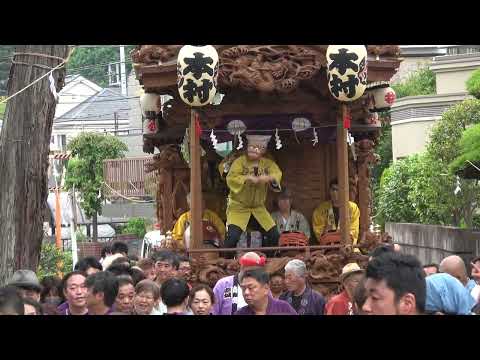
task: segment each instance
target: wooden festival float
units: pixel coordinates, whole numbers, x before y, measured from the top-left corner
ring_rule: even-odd
[[[365,267],[368,258],[367,253],[381,242],[386,241],[385,236],[370,232],[372,199],[370,188],[370,168],[379,159],[374,151],[380,132],[382,119],[378,114],[386,108],[381,102],[393,103],[395,95],[388,86],[388,82],[397,71],[400,63],[398,46],[367,45],[363,74],[367,90],[355,101],[343,102],[331,95],[328,78],[327,45],[214,45],[219,57],[217,92],[211,104],[199,107],[190,107],[180,98],[177,81],[177,57],[182,45],[142,45],[136,47],[131,54],[136,75],[149,99],[143,99],[144,123],[144,152],[151,153],[158,149],[152,160],[146,167],[146,172],[156,172],[158,177],[157,202],[157,215],[162,231],[171,230],[178,216],[188,209],[185,196],[192,187],[192,237],[189,254],[193,259],[197,281],[213,284],[221,277],[235,273],[238,269],[238,262],[219,257],[219,249],[205,249],[202,240],[200,205],[203,196],[209,209],[214,210],[224,221],[228,189],[218,170],[222,157],[213,144],[231,141],[233,150],[226,158],[238,156],[246,147],[236,150],[240,142],[246,142],[242,135],[249,133],[261,133],[273,135],[269,145],[268,156],[272,157],[283,172],[282,186],[287,187],[293,195],[293,206],[311,222],[312,214],[317,205],[328,198],[328,184],[334,178],[338,178],[340,190],[340,224],[348,224],[348,199],[357,203],[360,210],[360,233],[358,245],[363,254],[353,252],[348,230],[342,231],[342,244],[334,246],[316,246],[314,239],[308,247],[282,249],[281,256],[268,259],[266,268],[271,274],[281,270],[291,257],[302,258],[307,263],[311,285],[325,295],[338,291],[338,276],[343,266],[352,260]],[[270,193],[267,202],[267,208],[271,209],[275,195]],[[349,227],[340,225],[343,230]]]

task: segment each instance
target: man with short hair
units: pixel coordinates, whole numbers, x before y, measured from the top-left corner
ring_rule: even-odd
[[[221,247],[225,237],[225,231],[226,231],[224,223],[218,215],[214,211],[207,209],[205,200],[203,197],[202,204],[202,227],[204,236],[203,237],[204,242],[209,243],[216,247]],[[187,211],[180,216],[174,226],[172,231],[172,235],[177,245],[181,249],[188,249],[190,245],[191,217],[191,211]],[[189,192],[186,197],[189,208],[191,207],[191,196]]]
[[[99,272],[103,270],[102,264],[94,257],[93,256],[89,256],[81,259],[77,262],[74,269],[83,272],[88,276],[97,272]]]
[[[115,302],[118,292],[118,280],[114,275],[107,271],[102,271],[86,277],[85,284],[87,288],[87,304],[89,315],[108,315],[113,312],[112,307]]]
[[[128,260],[128,246],[124,243],[120,241],[117,241],[113,243],[111,247],[111,251],[112,255],[106,257],[102,263],[103,269],[104,270],[108,269],[108,268],[113,262],[115,260],[122,257],[127,258],[127,262]]]
[[[192,272],[189,258],[186,256],[180,256],[179,259],[179,265],[178,274],[179,276],[187,281],[190,277]]]
[[[395,252],[393,245],[386,243],[382,244],[381,244],[372,250],[369,255],[369,261],[370,261],[374,258],[379,256],[385,253],[391,252]]]
[[[314,210],[312,217],[312,226],[317,240],[320,241],[321,237],[329,232],[333,232],[340,231],[340,204],[338,179],[333,179],[329,185],[330,200],[322,203]],[[359,224],[360,212],[356,203],[349,201],[350,221],[349,228],[349,232],[353,240],[353,245],[357,244],[359,232]],[[357,252],[359,251],[356,247],[353,251]]]
[[[325,301],[322,295],[311,288],[307,283],[307,269],[305,263],[297,258],[288,262],[285,267],[285,284],[288,290],[288,291],[281,295],[278,299],[286,301],[292,306],[299,315],[323,315],[325,305]]]
[[[177,255],[173,252],[169,250],[164,250],[155,253],[151,256],[155,264],[156,277],[155,281],[159,287],[166,281],[176,277],[179,269],[179,260]],[[157,305],[155,306],[153,314],[156,315],[162,315],[167,312],[167,308],[162,299],[161,298]]]
[[[23,300],[21,296],[18,292],[17,288],[11,286],[7,286],[0,289],[0,315],[24,315],[25,310]]]
[[[434,274],[439,273],[439,268],[438,264],[432,263],[433,264],[428,264],[423,266],[423,270],[424,270],[426,276],[429,276]]]
[[[269,276],[263,268],[246,270],[242,275],[241,280],[241,286],[244,296],[245,301],[247,305],[236,312],[235,315],[296,315],[297,313],[289,303],[285,301],[275,299],[270,295],[269,280]]]
[[[118,292],[115,303],[115,311],[126,314],[131,314],[133,311],[134,302],[135,294],[135,287],[133,281],[130,276],[123,275],[117,276],[118,284]]]
[[[469,279],[465,263],[462,258],[457,255],[452,255],[443,259],[440,263],[439,270],[443,273],[447,273],[458,279],[467,289],[470,293],[476,285],[475,280]]]
[[[219,279],[213,289],[215,296],[215,301],[213,309],[213,315],[232,315],[239,309],[247,305],[244,299],[239,279],[240,279],[244,271],[249,269],[263,267],[266,261],[265,257],[260,257],[256,252],[246,252],[240,259],[240,273]]]
[[[394,252],[384,254],[370,261],[366,270],[366,279],[365,286],[367,294],[367,299],[362,309],[367,315],[414,315],[423,314],[425,309],[426,295],[426,286],[425,275],[421,265],[416,257]]]
[[[62,280],[62,284],[63,294],[66,300],[66,301],[57,307],[58,315],[88,315],[88,310],[86,301],[87,295],[87,289],[85,285],[85,282],[87,275],[80,271],[74,271],[65,275]]]
[[[154,253],[152,256],[155,264],[156,278],[155,280],[160,287],[163,282],[176,276],[179,269],[179,260],[177,255],[173,252],[169,250],[165,250]]]
[[[160,292],[163,303],[167,306],[167,310],[166,314],[173,315],[189,315],[189,312],[187,310],[188,298],[190,290],[185,280],[172,278],[164,282],[161,287]]]
[[[117,254],[121,254],[124,257],[128,257],[128,245],[123,242],[119,241],[117,241],[113,243],[111,249],[113,255]]]
[[[156,274],[155,267],[155,263],[152,259],[148,258],[144,258],[146,259],[142,259],[139,261],[137,266],[142,270],[147,280],[148,279],[154,281],[157,275]]]
[[[17,288],[18,292],[22,298],[29,298],[35,301],[40,302],[42,288],[40,283],[36,275],[33,271],[29,270],[17,270],[12,277],[7,285]]]
[[[355,289],[362,280],[364,276],[364,270],[360,268],[357,263],[350,263],[343,267],[340,277],[340,281],[342,284],[344,290],[339,294],[331,298],[325,306],[326,315],[353,315],[354,311],[353,302]]]

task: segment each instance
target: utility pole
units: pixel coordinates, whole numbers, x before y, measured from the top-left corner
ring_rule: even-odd
[[[117,136],[118,134],[118,113],[116,112],[114,112],[114,126],[115,130],[114,135]]]
[[[125,49],[124,45],[120,45],[120,61],[121,81],[121,93],[123,96],[127,96],[127,83],[126,74],[125,55]]]

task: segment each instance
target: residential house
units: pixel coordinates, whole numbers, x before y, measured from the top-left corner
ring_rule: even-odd
[[[436,81],[436,95],[412,96],[398,99],[391,109],[392,143],[393,160],[395,161],[413,154],[423,152],[429,139],[429,132],[432,126],[448,108],[464,100],[469,97],[465,83],[474,70],[480,68],[480,46],[468,46],[450,46],[446,48],[445,55],[434,57],[430,63],[429,68],[435,73]]]
[[[65,85],[59,93],[59,101],[56,107],[54,122],[55,120],[76,108],[101,91],[102,87],[87,79],[80,75],[68,75],[65,80]],[[67,134],[62,131],[58,131],[54,124],[52,132],[50,148],[51,152],[61,152],[65,150],[67,143],[66,136]]]

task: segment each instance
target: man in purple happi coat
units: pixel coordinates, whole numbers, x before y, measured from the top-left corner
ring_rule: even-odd
[[[246,252],[240,259],[240,271],[238,274],[222,278],[216,284],[213,290],[215,297],[215,303],[213,309],[213,315],[232,315],[239,309],[247,305],[243,297],[242,290],[240,286],[239,279],[245,270],[264,267],[266,259],[253,252]]]
[[[269,276],[263,268],[246,270],[242,275],[241,280],[241,286],[247,306],[242,308],[235,313],[235,315],[296,315],[297,313],[288,302],[281,300],[277,300],[270,296],[269,281]]]

